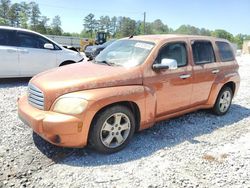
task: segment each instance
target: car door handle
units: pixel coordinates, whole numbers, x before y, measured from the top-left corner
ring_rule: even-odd
[[[191,77],[191,74],[182,74],[184,75],[180,75],[179,78],[183,79],[187,79],[187,78]]]
[[[220,72],[220,70],[219,69],[215,69],[211,71],[213,72],[211,73],[216,74]]]
[[[18,51],[14,49],[13,49],[7,49],[7,52],[12,53],[14,53]]]
[[[19,50],[19,52],[25,54],[29,53],[29,51],[27,50]]]

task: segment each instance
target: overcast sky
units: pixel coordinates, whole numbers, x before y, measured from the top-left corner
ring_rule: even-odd
[[[58,14],[61,18],[63,32],[80,32],[83,28],[83,18],[90,13],[92,13],[98,18],[103,15],[114,16],[126,16],[138,20],[143,20],[143,12],[146,11],[146,21],[153,21],[156,19],[160,19],[171,28],[175,29],[184,24],[189,24],[200,28],[203,27],[211,30],[218,29],[224,29],[235,35],[239,33],[250,34],[250,0],[192,0],[70,0],[32,0],[39,4],[42,15],[52,18]],[[22,0],[11,0],[12,3],[24,1]]]

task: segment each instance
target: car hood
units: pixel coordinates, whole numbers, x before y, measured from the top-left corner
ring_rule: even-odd
[[[95,45],[91,46],[87,46],[85,51],[92,51],[93,49],[97,49],[102,48],[102,45]]]
[[[103,64],[97,64],[89,62],[85,62],[83,63],[79,63],[68,65],[50,70],[39,74],[32,78],[30,82],[32,84],[39,88],[44,93],[45,103],[45,109],[48,110],[56,98],[64,94],[79,91],[91,89],[111,87],[127,85],[142,85],[142,75],[139,67],[128,68],[115,66],[110,66]]]

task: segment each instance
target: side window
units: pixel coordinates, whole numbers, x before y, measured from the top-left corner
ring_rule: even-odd
[[[15,46],[15,38],[14,40],[15,35],[15,31],[4,29],[0,29],[0,45],[5,46]]]
[[[193,59],[196,65],[197,64],[203,64],[215,62],[215,57],[213,49],[211,42],[207,41],[193,41],[192,44]]]
[[[30,33],[22,32],[18,32],[17,36],[18,38],[19,45],[17,46],[22,47],[33,48],[44,49],[44,44],[47,43],[51,43],[48,40],[37,35]]]
[[[171,59],[175,59],[177,62],[178,67],[181,67],[187,65],[187,55],[186,44],[183,42],[179,42],[175,43],[172,43],[168,44],[161,49],[159,54],[157,58],[157,63],[160,63],[162,59],[166,59],[164,58]]]
[[[219,50],[219,52],[220,58],[222,62],[229,61],[231,61],[235,59],[234,56],[234,54],[231,47],[228,43],[224,42],[221,42],[217,41],[216,44]]]

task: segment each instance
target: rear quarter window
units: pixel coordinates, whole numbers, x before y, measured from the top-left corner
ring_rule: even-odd
[[[235,59],[234,54],[231,47],[229,43],[225,42],[221,42],[217,41],[216,44],[218,48],[221,61],[224,62],[229,61],[233,61]]]
[[[210,41],[192,41],[192,47],[193,57],[194,63],[198,65],[199,64],[204,64],[211,63],[215,62],[215,57],[212,45]]]

